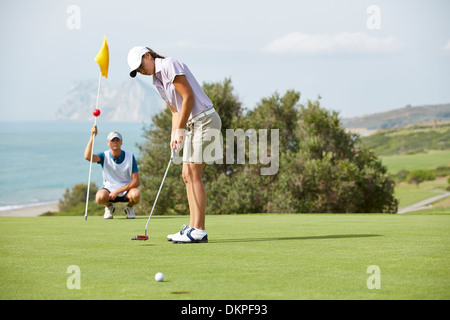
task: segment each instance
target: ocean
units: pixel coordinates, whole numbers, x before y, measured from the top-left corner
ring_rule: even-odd
[[[87,184],[89,172],[89,162],[84,159],[84,151],[89,139],[93,121],[91,122],[74,122],[60,121],[38,122],[0,122],[0,211],[32,206],[57,203],[67,188],[71,189],[75,184],[82,183]],[[149,123],[131,123],[103,122],[99,119],[97,124],[99,132],[95,139],[94,153],[98,153],[109,149],[106,143],[106,137],[110,131],[119,131],[123,137],[122,149],[134,153],[137,159],[139,155],[139,149],[137,145],[145,142],[144,133],[144,127],[148,129]],[[93,162],[91,179],[98,187],[102,186],[101,166]]]

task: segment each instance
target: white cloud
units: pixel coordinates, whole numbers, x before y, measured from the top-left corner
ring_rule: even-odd
[[[448,51],[450,51],[450,39],[445,46],[444,45],[443,50]]]
[[[310,34],[297,32],[293,32],[271,42],[262,50],[263,52],[274,53],[306,54],[335,53],[390,53],[395,52],[402,48],[403,44],[399,40],[392,36],[384,37],[373,36],[360,32],[355,33],[345,32],[331,35],[325,34]]]

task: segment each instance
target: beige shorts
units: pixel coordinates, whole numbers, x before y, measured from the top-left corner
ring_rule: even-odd
[[[185,142],[183,148],[183,163],[194,163],[199,164],[203,163],[210,164],[214,163],[223,164],[223,146],[221,130],[222,123],[220,117],[216,111],[211,114],[207,115],[200,119],[193,122],[188,122],[186,129]]]

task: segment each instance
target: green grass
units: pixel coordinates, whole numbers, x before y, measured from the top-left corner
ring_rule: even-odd
[[[427,170],[434,169],[440,166],[450,166],[450,150],[432,150],[426,153],[422,153],[406,155],[380,156],[383,164],[387,166],[388,172],[392,174],[396,173],[401,170],[407,170],[409,171],[422,169],[423,170]]]
[[[450,206],[443,206],[436,208],[434,207],[426,209],[415,211],[405,213],[403,214],[410,215],[423,215],[421,214],[428,215],[442,215],[444,214],[449,215],[450,213]]]
[[[242,215],[208,216],[207,223],[210,242],[206,244],[176,245],[165,240],[166,234],[175,232],[179,226],[188,221],[187,217],[153,217],[150,223],[150,241],[130,241],[132,236],[143,233],[147,217],[129,220],[119,217],[107,221],[100,217],[91,217],[86,221],[81,217],[0,218],[0,299],[257,299],[450,299],[450,262],[449,245],[450,215],[420,215],[336,214],[299,215],[281,214],[277,215]],[[366,285],[368,277],[367,268],[372,265],[380,266],[381,273],[381,289],[369,290]],[[70,265],[79,266],[81,273],[81,289],[68,290],[66,283],[71,274],[65,273]],[[154,280],[156,272],[163,272],[167,280],[159,283]]]
[[[404,183],[395,187],[394,195],[399,201],[399,208],[403,208],[414,204],[426,199],[434,197],[447,191],[446,189],[448,184],[446,179],[437,179],[433,181],[426,181],[422,183],[417,186],[414,184],[408,184]]]

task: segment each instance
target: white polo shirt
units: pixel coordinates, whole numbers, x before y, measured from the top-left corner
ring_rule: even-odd
[[[176,89],[173,83],[176,75],[184,75],[188,82],[194,95],[194,100],[192,110],[189,119],[190,119],[207,110],[213,107],[213,104],[196,80],[186,65],[174,58],[168,57],[164,59],[156,58],[155,61],[155,73],[153,76],[153,84],[160,95],[169,105],[175,108],[180,115],[181,113],[183,99]]]

